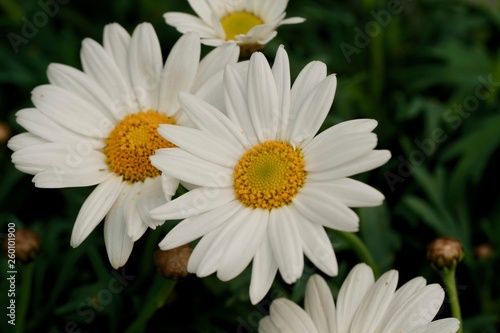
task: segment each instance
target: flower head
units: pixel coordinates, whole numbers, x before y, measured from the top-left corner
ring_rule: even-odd
[[[392,333],[396,332],[409,333],[430,333],[457,332],[460,324],[456,318],[450,318],[432,321],[438,312],[444,299],[444,290],[437,284],[426,285],[426,279],[418,277],[408,282],[397,290],[398,272],[394,270],[388,272],[383,275],[375,282],[372,270],[365,264],[358,264],[351,271],[342,285],[335,304],[330,290],[325,280],[318,275],[314,275],[309,279],[306,287],[305,304],[304,310],[289,300],[281,298],[272,302],[270,309],[270,315],[262,319],[259,325],[259,333],[278,333],[282,332],[295,333],[307,332],[312,333],[356,333],[360,332],[369,333]]]
[[[199,17],[179,12],[169,12],[164,15],[167,24],[174,26],[179,32],[184,33],[191,31],[197,32],[202,38],[202,44],[216,46],[226,42],[235,42],[248,48],[266,44],[277,35],[276,30],[280,25],[301,23],[305,20],[297,17],[285,19],[285,10],[289,0],[276,0],[270,1],[256,0],[188,0],[189,4]]]
[[[360,182],[346,177],[381,166],[390,158],[390,152],[383,150],[373,150],[377,143],[377,136],[371,132],[378,123],[373,120],[358,120],[341,123],[316,136],[332,104],[336,86],[336,75],[326,75],[326,65],[320,62],[312,62],[303,69],[290,89],[291,84],[287,52],[280,46],[272,69],[262,53],[254,53],[250,59],[247,74],[228,65],[224,74],[225,107],[227,116],[194,95],[180,94],[180,101],[183,108],[199,129],[194,129],[160,124],[159,133],[179,148],[175,149],[161,149],[151,158],[153,165],[165,173],[199,187],[150,212],[154,219],[185,219],[172,229],[160,244],[161,249],[170,249],[202,237],[192,253],[187,269],[202,277],[216,272],[220,279],[226,281],[236,277],[253,260],[250,296],[254,304],[265,296],[278,270],[286,283],[293,283],[303,274],[304,252],[313,263],[329,275],[337,275],[337,264],[333,249],[323,226],[349,232],[358,231],[358,217],[349,207],[372,206],[380,205],[384,198],[380,192]]]
[[[97,186],[83,204],[76,219],[71,238],[71,245],[75,247],[82,243],[95,227],[105,218],[104,235],[108,256],[113,268],[123,266],[131,253],[134,242],[142,236],[148,227],[155,228],[164,221],[153,219],[148,214],[151,209],[167,202],[176,191],[179,181],[159,171],[151,165],[149,158],[159,148],[176,147],[157,133],[158,124],[164,124],[193,126],[191,122],[180,109],[177,98],[178,92],[188,92],[217,100],[222,74],[214,75],[230,63],[236,63],[238,56],[238,47],[229,45],[215,49],[200,62],[200,42],[197,34],[185,34],[173,47],[164,65],[158,39],[151,24],[143,23],[136,28],[131,36],[118,24],[106,25],[103,46],[91,39],[85,39],[82,44],[81,57],[84,72],[61,64],[51,64],[48,69],[49,84],[33,89],[32,98],[35,108],[21,110],[16,114],[18,123],[29,131],[10,139],[9,146],[13,151],[12,160],[19,170],[34,175],[33,181],[37,187],[50,188]]]

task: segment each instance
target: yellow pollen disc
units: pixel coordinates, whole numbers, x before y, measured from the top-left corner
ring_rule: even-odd
[[[175,124],[175,120],[157,112],[150,110],[126,116],[113,130],[105,142],[104,154],[107,156],[106,161],[111,171],[123,177],[124,180],[131,182],[143,181],[149,177],[154,178],[162,173],[150,163],[149,157],[155,154],[156,149],[176,147],[173,144],[158,134],[157,129],[160,124]]]
[[[228,15],[221,19],[221,23],[224,30],[226,34],[226,40],[236,40],[235,36],[241,34],[247,34],[250,29],[256,26],[263,24],[263,21],[258,17],[251,13],[247,12],[235,12]]]
[[[266,141],[266,142],[258,144],[244,153],[235,168],[234,175],[234,184],[236,196],[244,205],[253,208],[271,209],[290,204],[292,200],[303,186],[305,181],[306,175],[304,157],[299,147],[295,149],[286,142],[272,141]]]

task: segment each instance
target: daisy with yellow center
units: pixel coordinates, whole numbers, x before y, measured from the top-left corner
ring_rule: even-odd
[[[427,285],[425,279],[421,277],[414,278],[396,290],[398,279],[398,272],[394,270],[388,271],[375,281],[372,270],[365,264],[358,264],[351,270],[340,288],[336,302],[333,298],[330,289],[324,279],[318,275],[313,275],[307,282],[305,294],[304,309],[289,300],[282,298],[274,300],[270,307],[270,315],[262,319],[259,324],[259,333],[360,333],[452,333],[457,332],[460,326],[459,320],[454,318],[448,318],[432,321],[439,311],[443,303],[445,294],[442,288],[436,284]]]
[[[373,206],[380,205],[384,198],[380,192],[360,182],[346,177],[378,167],[389,159],[390,153],[384,150],[374,150],[378,137],[370,132],[378,125],[375,120],[363,119],[341,123],[315,136],[329,111],[333,101],[336,87],[336,75],[327,76],[325,64],[317,61],[309,64],[301,71],[291,88],[288,54],[280,47],[272,68],[261,53],[254,53],[250,59],[247,74],[229,66],[224,70],[225,114],[194,95],[180,94],[179,99],[183,108],[198,129],[167,125],[159,125],[159,133],[178,147],[161,149],[151,158],[153,165],[167,174],[198,187],[150,212],[154,219],[184,219],[168,233],[160,244],[161,250],[171,249],[200,238],[189,260],[188,270],[202,277],[216,272],[221,280],[226,281],[238,276],[253,259],[250,298],[255,304],[265,296],[278,270],[286,283],[293,283],[303,274],[304,254],[320,269],[332,276],[337,274],[337,264],[333,249],[324,227],[351,232],[358,231],[358,217],[349,207]]]
[[[198,16],[175,12],[169,12],[164,15],[167,24],[174,26],[179,32],[184,33],[192,31],[197,32],[201,36],[203,44],[216,46],[226,42],[235,42],[246,48],[258,48],[266,44],[277,35],[276,29],[281,25],[302,23],[305,19],[297,17],[285,19],[285,11],[288,4],[288,0],[191,0],[187,1]]]
[[[159,149],[177,147],[157,133],[158,127],[163,124],[179,127],[193,125],[180,108],[177,97],[180,92],[192,93],[205,99],[212,99],[215,104],[222,99],[222,70],[226,65],[236,63],[239,51],[235,45],[226,45],[215,49],[200,61],[200,40],[196,34],[186,34],[175,44],[164,65],[158,38],[151,24],[143,23],[136,28],[131,37],[119,24],[111,24],[105,27],[103,47],[92,39],[83,40],[81,54],[83,72],[62,64],[51,64],[48,69],[49,84],[34,88],[32,98],[35,108],[23,109],[16,114],[18,123],[29,131],[11,139],[9,146],[14,152],[11,158],[18,169],[34,175],[35,186],[46,188],[76,187],[98,185],[84,203],[76,219],[71,238],[71,245],[75,247],[82,243],[97,225],[105,218],[104,237],[109,260],[114,268],[122,267],[130,256],[134,242],[142,236],[148,227],[155,228],[164,222],[149,216],[150,210],[169,201],[179,185],[179,180],[162,173],[151,164],[150,157]]]

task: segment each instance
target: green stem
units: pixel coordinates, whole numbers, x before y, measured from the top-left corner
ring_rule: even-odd
[[[336,231],[337,234],[345,241],[349,244],[350,248],[354,250],[360,259],[371,267],[376,278],[379,276],[379,269],[370,251],[365,244],[357,234],[348,232]]]
[[[463,333],[463,325],[460,304],[457,291],[455,274],[456,270],[456,265],[454,265],[450,268],[444,268],[438,271],[443,281],[450,303],[452,317],[456,318],[461,322],[460,327],[457,333]]]
[[[148,302],[145,306],[141,311],[139,316],[126,331],[125,333],[137,333],[146,331],[146,326],[151,317],[155,314],[157,310],[161,308],[165,303],[175,286],[177,280],[164,280],[162,285],[160,289],[154,292],[154,296],[150,297]],[[152,289],[156,289],[154,285]]]
[[[31,264],[20,266],[20,273],[21,281],[19,290],[20,290],[19,310],[17,311],[17,315],[15,329],[15,333],[20,333],[24,331],[24,325],[26,321],[26,315],[29,307],[31,290],[32,280],[34,269],[34,263],[29,263]]]

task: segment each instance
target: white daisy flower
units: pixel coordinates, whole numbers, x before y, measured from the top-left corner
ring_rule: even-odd
[[[303,69],[290,90],[290,74],[288,54],[280,46],[272,69],[262,53],[254,53],[250,59],[247,78],[229,65],[224,72],[224,84],[226,116],[199,98],[188,94],[180,94],[179,99],[184,110],[199,129],[159,125],[160,134],[180,149],[160,149],[151,159],[154,166],[168,174],[199,187],[151,211],[153,219],[185,219],[172,229],[160,244],[162,250],[172,249],[201,237],[189,261],[188,270],[202,277],[217,271],[217,276],[224,281],[234,278],[253,260],[250,296],[254,304],[263,298],[269,289],[278,269],[286,283],[294,283],[302,274],[304,263],[303,252],[320,269],[332,276],[337,274],[337,264],[333,249],[323,226],[351,232],[358,231],[358,217],[349,207],[372,206],[380,205],[385,197],[380,192],[360,182],[346,177],[383,165],[390,157],[390,152],[383,150],[374,150],[378,137],[371,132],[377,125],[376,120],[357,120],[340,123],[315,137],[331,107],[336,89],[336,75],[326,76],[326,64],[316,61],[310,63]]]
[[[104,236],[108,257],[114,269],[123,266],[131,253],[134,242],[142,236],[148,227],[155,228],[164,221],[149,217],[150,209],[167,202],[175,192],[180,181],[164,174],[151,165],[149,158],[156,149],[175,146],[157,134],[158,124],[187,125],[192,124],[181,110],[177,98],[178,92],[191,92],[218,101],[213,89],[221,90],[222,70],[226,65],[238,61],[238,47],[229,45],[215,49],[200,62],[200,40],[196,34],[185,34],[173,47],[164,66],[159,41],[152,25],[145,23],[138,26],[131,37],[118,23],[105,26],[103,46],[91,39],[85,39],[82,44],[81,57],[84,72],[61,64],[51,64],[48,69],[49,84],[36,87],[32,93],[32,101],[35,107],[21,110],[16,114],[18,123],[29,131],[12,138],[8,146],[14,151],[12,161],[20,171],[35,175],[33,181],[37,187],[50,188],[97,186],[85,201],[76,219],[71,238],[71,245],[75,247],[81,244],[96,226],[105,218]]]
[[[164,14],[166,23],[175,27],[179,32],[184,33],[192,31],[197,32],[202,38],[202,43],[213,46],[232,41],[244,46],[252,46],[265,45],[277,35],[276,29],[281,25],[302,23],[305,19],[297,17],[284,19],[288,0],[188,0],[189,4],[198,16],[177,12],[171,12]]]
[[[289,300],[282,298],[273,301],[270,307],[270,315],[262,319],[259,325],[259,333],[277,333],[281,332],[294,333],[347,333],[351,332],[376,333],[447,333],[458,332],[460,321],[454,318],[449,318],[433,321],[443,302],[445,294],[442,288],[437,284],[426,285],[426,279],[418,277],[406,283],[396,291],[398,279],[398,272],[393,270],[382,275],[376,283],[372,271],[366,264],[358,264],[350,272],[341,287],[335,304],[330,290],[324,279],[318,275],[314,275],[307,281],[304,309]]]

